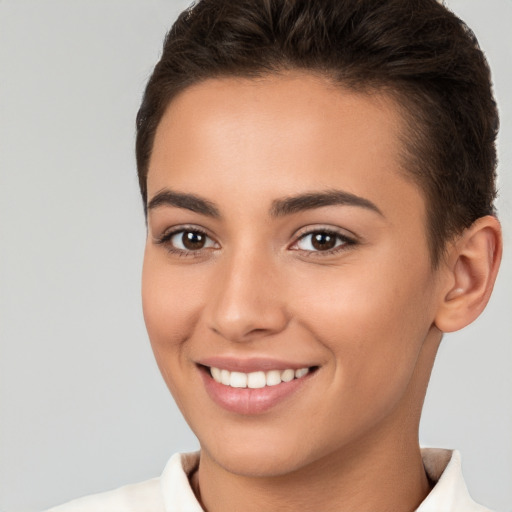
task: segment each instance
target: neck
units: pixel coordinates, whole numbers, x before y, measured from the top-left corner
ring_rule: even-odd
[[[392,450],[383,450],[378,447],[364,447],[324,458],[291,474],[271,478],[234,475],[222,469],[203,452],[199,469],[196,475],[196,493],[207,512],[232,512],[241,510],[245,512],[313,510],[332,511],[382,512],[411,511],[417,508],[431,490],[424,469],[417,441],[411,446],[406,442],[402,442]]]

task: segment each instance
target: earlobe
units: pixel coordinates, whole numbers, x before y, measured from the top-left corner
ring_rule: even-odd
[[[461,329],[475,320],[480,314],[488,303],[495,281],[501,259],[502,249],[502,237],[500,223],[494,216],[485,216],[474,222],[453,244],[450,248],[446,260],[448,267],[445,281],[447,286],[441,292],[441,303],[436,315],[435,326],[443,332],[451,332]]]

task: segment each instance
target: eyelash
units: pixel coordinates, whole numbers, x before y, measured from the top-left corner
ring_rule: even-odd
[[[348,247],[358,244],[356,240],[332,229],[320,228],[311,229],[300,234],[296,239],[292,246],[297,245],[301,240],[305,240],[309,236],[316,234],[322,234],[336,237],[336,243],[342,242],[331,249],[323,251],[315,250],[292,249],[292,250],[301,251],[306,257],[316,257],[331,256],[348,249]],[[180,257],[198,257],[202,256],[205,250],[209,250],[211,247],[194,250],[185,250],[176,248],[171,244],[171,240],[175,235],[188,232],[202,235],[211,240],[213,239],[203,230],[194,226],[182,226],[164,234],[155,240],[156,244],[164,246],[169,253],[174,254]]]

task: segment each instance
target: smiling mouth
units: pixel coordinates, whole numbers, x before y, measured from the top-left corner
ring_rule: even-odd
[[[258,389],[266,387],[270,387],[300,379],[313,372],[319,367],[313,366],[311,367],[305,367],[297,369],[291,369],[263,371],[258,371],[247,373],[222,369],[215,367],[204,367],[212,378],[218,383],[233,388],[243,388]]]

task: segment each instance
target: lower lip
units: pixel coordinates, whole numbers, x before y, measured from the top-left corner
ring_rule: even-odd
[[[243,415],[252,415],[264,413],[276,406],[294,394],[302,385],[308,381],[312,373],[308,373],[306,376],[273,386],[266,386],[262,388],[236,388],[217,383],[210,375],[206,369],[200,369],[200,373],[204,383],[207,392],[210,397],[217,405],[230,412]]]

